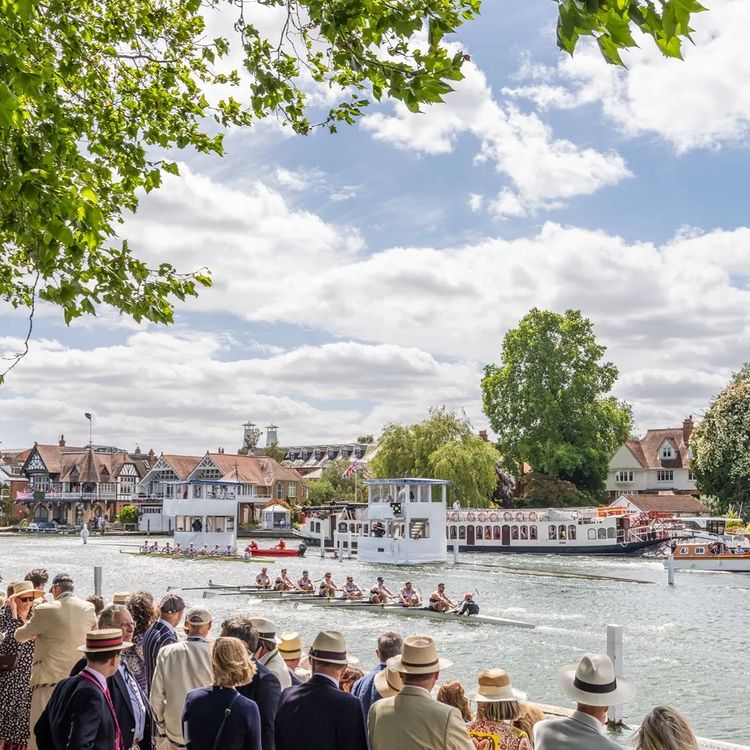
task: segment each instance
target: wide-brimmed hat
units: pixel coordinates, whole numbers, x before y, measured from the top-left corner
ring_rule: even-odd
[[[612,706],[624,704],[635,696],[635,687],[632,681],[625,677],[615,673],[613,663],[609,656],[602,654],[587,654],[583,655],[577,664],[567,665],[560,670],[559,681],[562,691],[569,699],[582,704],[594,706]]]
[[[280,654],[284,660],[294,660],[302,657],[302,652],[303,648],[302,641],[298,633],[295,632],[281,633],[278,649]]]
[[[31,581],[21,581],[19,582],[15,582],[11,584],[12,592],[7,597],[8,600],[16,598],[25,595],[33,595],[35,599],[43,596],[45,592],[35,589]]]
[[[453,662],[447,659],[439,658],[434,641],[430,636],[407,636],[403,643],[403,650],[401,654],[388,659],[387,666],[392,668],[401,673],[414,674],[429,674],[452,666]]]
[[[116,592],[113,596],[112,603],[118,605],[127,605],[129,599],[131,595],[130,592]]]
[[[403,680],[399,672],[387,666],[374,677],[374,685],[379,695],[383,698],[392,697],[399,693],[403,685]]]
[[[503,669],[492,668],[481,670],[478,677],[478,685],[476,690],[471,697],[478,702],[495,702],[524,701],[527,697],[526,693],[517,690],[512,687],[509,674]]]
[[[122,629],[116,628],[110,629],[101,629],[89,631],[86,635],[86,641],[85,645],[78,647],[78,650],[87,653],[98,653],[112,651],[119,651],[126,650],[134,645],[130,642],[123,641]]]
[[[337,631],[320,631],[316,637],[308,653],[310,659],[322,662],[343,665],[359,663],[359,659],[352,655],[348,654],[347,650],[346,641],[343,635]]]
[[[251,623],[258,631],[260,639],[273,642],[277,644],[281,644],[281,639],[276,636],[276,625],[274,622],[264,618],[256,617],[258,618],[251,618]]]

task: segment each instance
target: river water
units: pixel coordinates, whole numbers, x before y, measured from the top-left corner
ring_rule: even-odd
[[[534,630],[403,618],[387,612],[378,615],[284,603],[249,601],[247,597],[217,597],[201,600],[201,591],[184,591],[186,602],[208,605],[217,624],[231,614],[263,615],[277,622],[278,631],[298,631],[308,644],[320,628],[338,629],[346,634],[351,652],[359,656],[365,669],[373,665],[376,635],[387,628],[407,635],[426,632],[437,640],[441,653],[455,663],[440,679],[460,679],[468,689],[482,667],[503,667],[510,672],[515,686],[529,693],[529,700],[568,706],[557,685],[558,667],[576,661],[584,651],[606,651],[606,624],[624,625],[624,672],[637,682],[637,698],[625,707],[625,722],[637,723],[653,705],[672,705],[686,713],[698,735],[750,745],[745,667],[750,606],[750,574],[676,572],[676,585],[670,588],[661,561],[645,558],[581,556],[462,554],[459,565],[427,566],[411,568],[379,567],[355,561],[321,560],[317,549],[310,549],[306,559],[284,561],[295,581],[305,567],[316,580],[328,569],[341,586],[348,571],[363,588],[374,584],[377,573],[385,576],[387,586],[394,591],[408,575],[426,596],[443,580],[452,599],[476,589],[482,613],[533,622]],[[169,586],[202,586],[210,580],[231,584],[250,583],[261,566],[256,563],[161,559],[120,554],[121,549],[135,550],[136,540],[93,536],[85,547],[77,537],[34,537],[4,536],[0,538],[0,573],[6,583],[22,576],[33,567],[46,567],[52,575],[63,570],[74,575],[79,595],[93,593],[93,567],[102,566],[105,599],[115,591],[150,590],[157,600]],[[574,573],[634,579],[647,583],[557,577],[555,573]],[[276,563],[268,565],[273,576],[281,565]]]

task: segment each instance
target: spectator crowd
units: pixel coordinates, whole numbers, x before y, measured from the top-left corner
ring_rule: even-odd
[[[328,750],[617,750],[621,747],[604,732],[608,707],[626,703],[635,696],[634,682],[615,672],[610,658],[602,654],[584,654],[577,663],[560,669],[560,690],[576,707],[569,715],[547,718],[499,665],[481,670],[468,692],[459,681],[440,681],[451,664],[430,636],[381,632],[375,643],[375,666],[364,674],[358,667],[359,659],[348,651],[344,633],[323,629],[308,641],[296,632],[281,632],[270,619],[235,616],[215,624],[211,612],[203,606],[188,607],[181,596],[169,592],[156,603],[149,592],[119,593],[107,605],[97,597],[88,602],[76,596],[74,582],[65,572],[55,575],[48,590],[48,572],[39,569],[10,584],[0,607],[0,750]],[[634,735],[635,750],[697,750],[699,743],[680,712],[664,706],[652,709]]]

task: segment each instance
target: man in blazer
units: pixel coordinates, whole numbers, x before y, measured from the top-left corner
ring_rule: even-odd
[[[368,717],[369,750],[474,750],[474,745],[468,734],[460,713],[457,709],[435,701],[431,694],[441,670],[451,665],[450,661],[439,658],[433,639],[427,636],[410,636],[403,640],[403,653],[388,660],[387,667],[400,673],[404,684],[399,693],[394,696],[382,699],[372,704]]]
[[[158,654],[162,647],[178,642],[176,628],[180,621],[186,605],[182,597],[175,594],[168,594],[160,600],[158,607],[158,618],[144,635],[143,648],[147,687],[150,690]]]
[[[38,750],[112,750],[123,747],[122,735],[109,691],[107,682],[118,670],[122,650],[131,647],[132,643],[124,642],[121,629],[98,629],[87,634],[85,646],[80,648],[86,655],[86,664],[80,674],[60,680],[34,729]]]
[[[211,613],[203,607],[194,607],[187,611],[185,619],[185,629],[188,635],[187,640],[163,647],[159,652],[150,692],[150,699],[154,723],[153,731],[157,736],[156,744],[157,750],[171,750],[184,747],[182,716],[186,696],[191,690],[212,685],[211,645],[207,639],[212,623]]]
[[[253,626],[250,619],[241,617],[232,617],[222,623],[221,637],[235,637],[243,642],[256,668],[256,673],[250,683],[237,687],[238,692],[251,700],[255,701],[259,709],[261,725],[261,744],[262,750],[275,750],[275,718],[281,693],[281,687],[277,678],[270,670],[255,659],[254,654],[258,647],[259,638],[257,629]]]
[[[386,666],[386,662],[391,658],[400,654],[403,646],[403,641],[400,635],[390,630],[380,634],[377,641],[376,655],[379,663],[373,670],[355,682],[350,692],[361,700],[365,716],[367,717],[371,704],[382,698],[375,686],[375,678]]]
[[[577,704],[577,710],[567,717],[544,720],[534,725],[534,745],[537,750],[622,750],[621,746],[605,736],[604,729],[609,705],[620,705],[632,699],[635,694],[634,684],[628,679],[615,673],[613,663],[606,654],[584,654],[577,664],[565,666],[560,672],[559,679],[562,692]]]
[[[30,726],[34,726],[40,717],[57,683],[70,674],[71,669],[80,657],[79,647],[85,643],[87,634],[96,626],[96,617],[93,605],[73,596],[74,586],[72,578],[66,574],[59,574],[53,579],[51,590],[54,601],[37,604],[32,610],[32,616],[28,623],[15,630],[15,638],[20,644],[35,637],[34,652],[30,682],[32,692],[31,703]],[[34,736],[29,739],[29,750],[37,750]]]
[[[282,691],[275,723],[276,750],[367,750],[367,740],[362,706],[357,698],[340,690],[339,682],[347,665],[355,661],[347,656],[345,639],[342,634],[334,631],[322,631],[316,638],[309,652],[313,676],[306,682]]]

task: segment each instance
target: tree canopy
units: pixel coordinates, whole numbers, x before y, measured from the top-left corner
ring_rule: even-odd
[[[482,506],[487,505],[497,486],[498,479],[495,466],[499,456],[491,444],[474,434],[468,419],[444,408],[432,408],[426,421],[410,425],[390,424],[385,427],[379,439],[377,452],[368,467],[374,476],[382,478],[412,477],[417,478],[436,478],[450,480],[449,497],[460,500],[464,506]]]
[[[366,500],[361,487],[357,486],[357,495],[355,499],[355,480],[359,486],[361,481],[355,479],[354,473],[346,477],[342,476],[349,465],[348,461],[344,459],[337,459],[329,464],[323,471],[320,479],[310,482],[308,493],[308,503],[314,505],[326,504],[332,502],[349,502]]]
[[[574,309],[562,314],[533,308],[515,328],[508,331],[504,337],[500,364],[487,364],[481,384],[484,410],[497,437],[497,447],[507,468],[514,467],[518,477],[522,474],[524,464],[549,477],[569,482],[595,496],[603,490],[610,457],[628,436],[632,421],[630,407],[609,395],[619,373],[613,363],[601,361],[606,349],[596,341],[591,322]]]
[[[716,511],[724,513],[732,506],[738,511],[742,506],[745,517],[750,507],[750,399],[750,362],[734,375],[729,383],[712,402],[704,417],[692,433],[690,443],[693,454],[692,469],[694,473],[698,490],[703,494],[715,498],[714,504]]]

